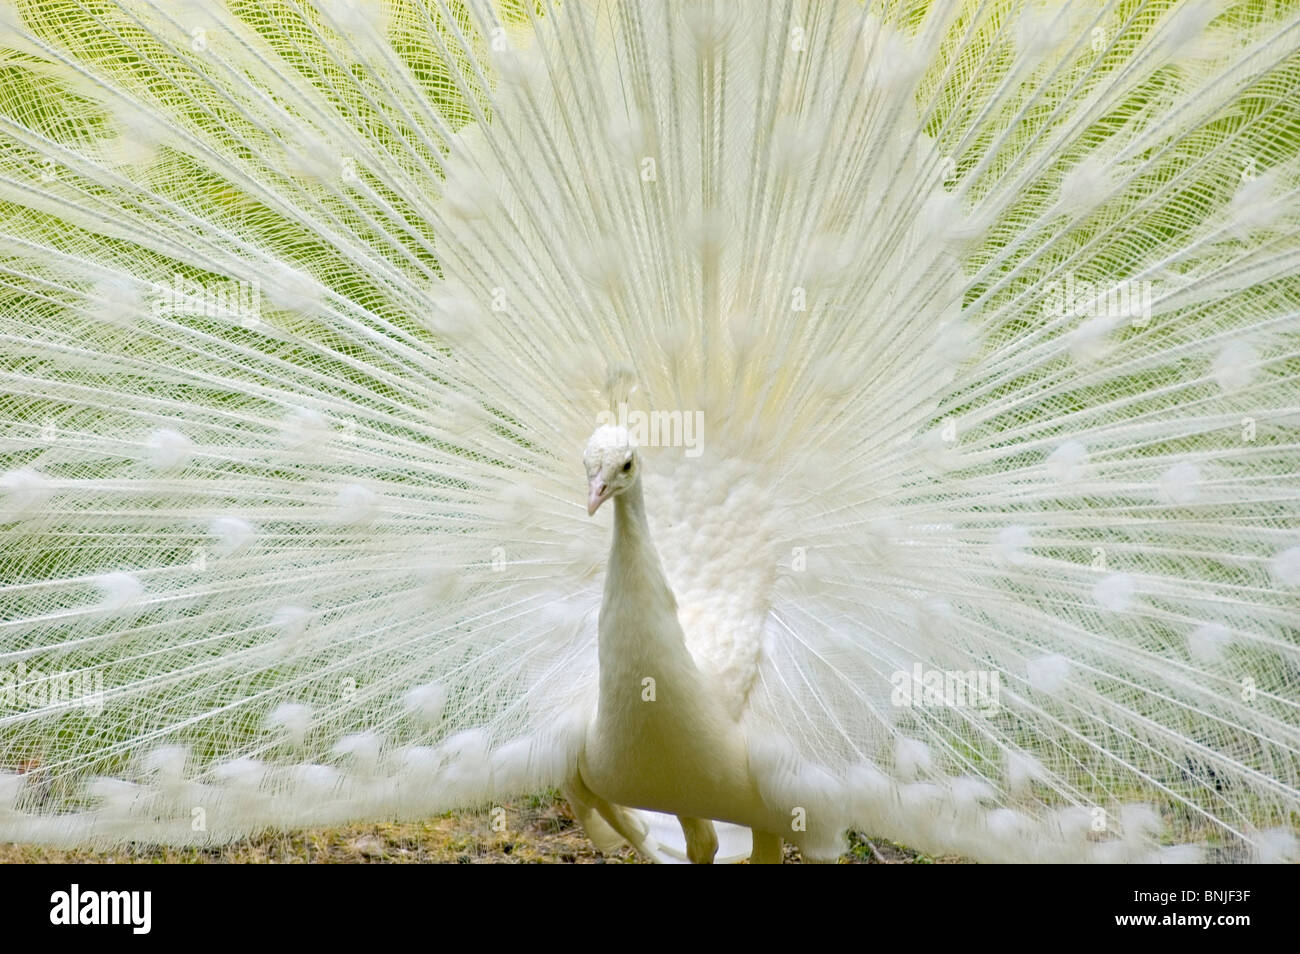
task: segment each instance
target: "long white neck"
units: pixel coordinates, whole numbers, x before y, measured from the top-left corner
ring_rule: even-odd
[[[627,698],[633,685],[648,676],[660,680],[665,673],[695,668],[676,614],[677,606],[651,538],[640,480],[615,498],[615,523],[599,624],[599,653],[602,705]]]
[[[610,590],[610,582],[616,574],[621,576],[630,574],[631,578],[619,582],[640,582],[660,585],[666,590],[667,586],[657,552],[651,539],[640,479],[614,498],[615,524],[609,563],[609,574],[606,585],[606,596]]]

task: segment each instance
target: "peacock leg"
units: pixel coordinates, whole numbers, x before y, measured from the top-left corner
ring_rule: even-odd
[[[600,843],[610,841],[602,825],[606,826],[628,843],[642,856],[653,861],[658,861],[657,855],[646,843],[648,831],[644,824],[631,812],[602,798],[587,787],[579,774],[575,774],[565,788],[565,792],[593,842],[604,853],[607,849]],[[587,820],[593,813],[599,823],[589,827]]]
[[[781,864],[783,860],[782,840],[780,836],[765,832],[752,830],[753,849],[749,859],[749,864]]]
[[[594,806],[584,801],[571,784],[564,786],[562,791],[587,836],[602,854],[612,854],[628,842],[603,819]]]
[[[681,825],[686,842],[687,856],[693,864],[712,864],[718,849],[718,840],[715,827],[711,820],[685,817],[679,815],[678,820]]]

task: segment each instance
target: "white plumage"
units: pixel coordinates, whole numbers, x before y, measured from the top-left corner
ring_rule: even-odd
[[[849,828],[983,860],[1294,861],[1300,796],[1300,126],[1300,18],[1267,2],[711,3],[270,2],[76,4],[18,0],[0,12],[0,840],[80,843],[225,841],[258,830],[431,813],[561,787],[599,848],[627,841],[655,860],[780,860],[783,839],[814,861],[835,858]]]

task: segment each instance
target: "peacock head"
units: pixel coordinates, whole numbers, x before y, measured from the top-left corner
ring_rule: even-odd
[[[626,428],[617,426],[606,425],[598,428],[591,437],[584,452],[584,464],[589,482],[588,514],[593,515],[606,500],[627,490],[639,479],[640,463],[638,454]]]

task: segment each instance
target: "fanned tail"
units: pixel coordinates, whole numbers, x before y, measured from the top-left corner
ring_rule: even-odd
[[[0,7],[0,601],[0,839],[61,842],[225,840],[256,829],[431,812],[565,783],[591,711],[605,524],[584,519],[577,455],[601,412],[662,425],[647,453],[647,507],[674,591],[699,625],[693,651],[716,667],[745,714],[754,772],[770,805],[811,831],[804,853],[831,856],[853,825],[927,849],[1010,860],[1277,860],[1293,857],[1300,796],[1300,530],[1300,201],[1300,18],[1255,3],[715,4],[260,3],[94,5],[27,0]]]

